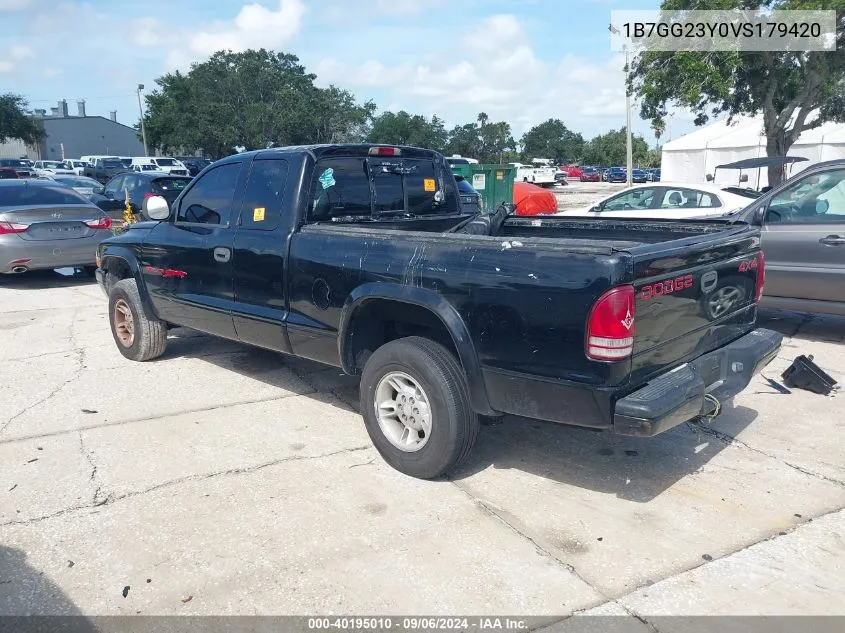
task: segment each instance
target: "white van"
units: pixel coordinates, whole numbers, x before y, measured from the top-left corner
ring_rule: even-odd
[[[189,176],[190,174],[186,166],[176,159],[169,157],[132,157],[131,169],[139,172],[158,171],[175,175]]]

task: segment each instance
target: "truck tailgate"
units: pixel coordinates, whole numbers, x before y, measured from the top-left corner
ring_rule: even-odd
[[[702,355],[738,338],[753,329],[756,317],[756,303],[758,287],[762,287],[763,260],[758,233],[727,227],[721,232],[628,249],[633,259],[634,286],[636,291],[636,327],[631,372],[631,384],[636,385],[667,369]]]

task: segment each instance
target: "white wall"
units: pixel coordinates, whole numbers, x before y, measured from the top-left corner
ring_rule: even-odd
[[[0,144],[0,158],[21,158],[27,156],[27,148],[25,143],[19,139],[11,139],[4,143]]]

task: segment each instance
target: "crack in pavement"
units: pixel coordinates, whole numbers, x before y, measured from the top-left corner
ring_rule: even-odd
[[[78,366],[71,377],[67,379],[57,386],[45,397],[29,405],[11,417],[0,426],[0,435],[16,420],[32,409],[46,402],[55,396],[71,383],[78,379],[84,369],[83,365],[84,355],[81,351],[76,353]]]
[[[78,432],[80,449],[82,454],[91,467],[91,473],[88,480],[95,486],[92,502],[94,506],[100,505],[102,501],[100,497],[101,490],[101,486],[96,483],[96,479],[98,468],[93,458],[93,453],[86,449],[84,441],[83,430]],[[104,499],[108,499],[112,495],[106,495]]]
[[[291,393],[274,397],[227,403],[169,413],[167,412],[151,416],[93,424],[43,433],[0,440],[0,445],[11,444],[37,439],[53,438],[78,432],[87,431],[157,420],[168,417],[172,417],[197,413],[201,413],[240,406],[253,404],[266,403],[299,397],[305,397],[313,395],[313,391],[301,393]]]
[[[611,599],[600,589],[596,587],[579,573],[575,567],[558,556],[540,543],[533,537],[519,528],[500,514],[493,505],[477,497],[471,492],[456,481],[450,481],[454,486],[463,493],[480,509],[486,514],[499,521],[520,537],[532,544],[539,553],[553,560],[563,567],[572,574],[579,580],[607,601]]]
[[[719,440],[728,445],[736,444],[750,451],[774,460],[805,475],[813,477],[834,484],[845,487],[845,481],[812,471],[804,467],[789,462],[782,458],[750,445],[742,440],[720,431],[703,425],[699,422],[691,421],[687,423],[691,429]]]
[[[253,466],[233,468],[200,475],[190,475],[160,483],[145,489],[119,494],[110,494],[96,503],[75,505],[52,513],[23,520],[14,520],[0,523],[0,528],[9,526],[22,525],[30,525],[80,510],[98,508],[111,505],[120,501],[140,497],[159,490],[191,482],[203,481],[223,477],[251,474],[266,468],[289,462],[314,460],[327,458],[342,454],[358,452],[374,448],[371,444],[310,456],[293,455],[261,463]]]

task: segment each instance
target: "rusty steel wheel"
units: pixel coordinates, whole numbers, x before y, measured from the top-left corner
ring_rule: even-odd
[[[126,301],[121,298],[116,301],[114,305],[114,324],[115,332],[119,341],[124,347],[128,348],[133,345],[135,337],[135,330],[134,319],[130,308]]]

